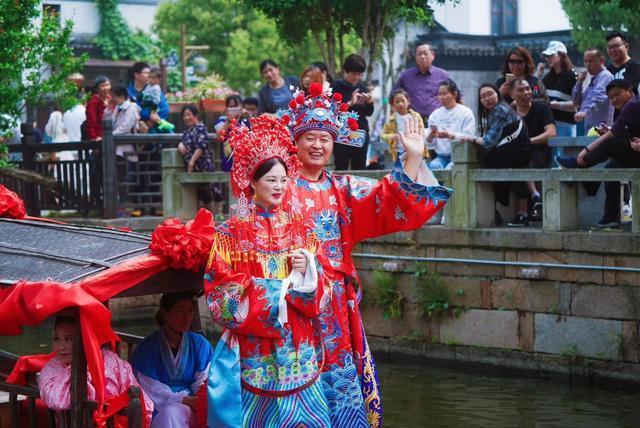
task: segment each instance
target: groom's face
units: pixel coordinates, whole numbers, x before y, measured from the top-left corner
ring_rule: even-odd
[[[296,143],[298,150],[297,156],[305,168],[324,168],[328,163],[332,153],[334,141],[332,136],[328,131],[312,130],[306,132],[297,138]]]

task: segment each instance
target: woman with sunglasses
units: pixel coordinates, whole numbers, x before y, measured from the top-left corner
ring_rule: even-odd
[[[509,95],[509,90],[510,82],[516,79],[523,79],[527,81],[531,88],[533,101],[543,101],[548,102],[545,86],[539,78],[534,75],[536,71],[536,66],[530,53],[525,47],[517,46],[509,51],[506,56],[501,70],[502,76],[496,81],[495,86],[499,88],[500,93],[504,98],[507,103],[511,104],[513,100]]]

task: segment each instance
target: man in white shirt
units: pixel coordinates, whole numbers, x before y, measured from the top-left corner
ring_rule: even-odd
[[[84,104],[78,103],[73,107],[65,112],[63,116],[63,126],[66,130],[66,133],[70,142],[79,142],[82,140],[81,129],[81,125],[85,122],[86,118],[86,110]]]

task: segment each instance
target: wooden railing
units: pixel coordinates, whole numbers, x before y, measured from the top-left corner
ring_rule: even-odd
[[[93,414],[97,407],[97,403],[92,400],[86,399],[86,363],[80,342],[79,346],[74,343],[74,361],[72,365],[72,397],[85,397],[81,401],[72,400],[72,409],[57,413],[48,408],[47,413],[48,427],[68,428],[93,427]],[[35,375],[28,376],[28,383],[25,387],[4,382],[6,375],[10,372],[19,356],[0,350],[0,372],[3,376],[0,382],[0,390],[9,394],[9,408],[10,428],[21,428],[21,411],[27,410],[23,418],[28,421],[28,426],[33,428],[40,427],[38,419],[36,400],[41,397],[35,379]],[[129,428],[142,428],[141,399],[141,388],[134,386],[129,387],[130,401],[127,407],[120,411],[118,415],[127,416]],[[116,347],[116,351],[121,358],[129,362],[135,348],[143,338],[139,336],[122,333],[117,333],[122,340]],[[107,427],[114,427],[114,417],[107,419]],[[21,408],[20,395],[27,401],[27,405]],[[83,362],[85,368],[83,377],[80,369],[76,370]],[[80,382],[85,381],[81,388]]]
[[[13,161],[19,169],[37,173],[38,177],[17,177],[21,174],[11,174],[7,171],[0,175],[0,183],[22,196],[29,214],[39,217],[41,210],[74,210],[85,216],[95,212],[105,218],[114,218],[118,207],[146,210],[149,214],[162,209],[161,153],[163,149],[176,147],[182,138],[182,134],[137,134],[113,136],[111,120],[104,120],[103,125],[103,140],[99,142],[88,141],[64,143],[35,144],[32,124],[22,124],[22,145],[9,145],[9,152],[22,159]],[[221,158],[216,134],[208,134],[215,164],[219,169]],[[139,160],[127,164],[126,160],[116,157],[117,148],[124,145],[133,146],[133,151],[126,151],[124,155],[135,155]],[[119,168],[128,171],[123,181],[118,174]],[[68,160],[60,160],[60,152],[69,153]]]

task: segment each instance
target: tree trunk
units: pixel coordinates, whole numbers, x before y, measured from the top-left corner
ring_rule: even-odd
[[[341,25],[340,28],[338,37],[339,49],[339,63],[341,67],[344,62],[344,43],[345,29],[344,25]]]
[[[370,47],[369,38],[369,28],[371,21],[371,0],[365,0],[362,32],[361,36],[362,40],[361,55],[366,59],[369,52],[369,45]]]
[[[374,25],[375,32],[374,30],[373,35],[369,49],[369,56],[367,72],[367,81],[371,80],[371,75],[373,71],[373,63],[376,58],[377,53],[381,43],[384,32],[384,24],[386,17],[386,11],[381,8],[377,8],[375,16]]]
[[[327,51],[327,66],[330,74],[334,76],[336,75],[335,40],[335,34],[332,5],[330,1],[325,1],[325,6],[324,10],[325,18],[324,25],[326,41]]]
[[[325,43],[321,40],[320,33],[312,31],[313,36],[314,40],[318,47],[321,53],[324,62],[327,63],[328,61],[328,57]]]

